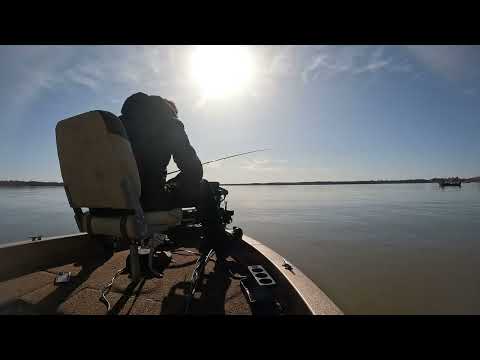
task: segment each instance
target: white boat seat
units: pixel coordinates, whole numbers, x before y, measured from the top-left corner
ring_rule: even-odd
[[[97,234],[125,237],[129,239],[139,239],[153,232],[158,232],[181,223],[182,219],[182,209],[174,209],[167,211],[159,211],[144,213],[140,203],[141,185],[137,164],[126,132],[120,119],[113,114],[105,111],[90,111],[61,121],[57,124],[56,129],[57,148],[61,172],[69,204],[74,209],[76,221],[80,231]],[[90,216],[89,212],[83,213],[82,208],[98,208],[103,209],[126,210],[134,214],[128,216],[102,217]]]

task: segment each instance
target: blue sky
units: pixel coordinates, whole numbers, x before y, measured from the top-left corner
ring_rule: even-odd
[[[271,151],[225,161],[205,168],[205,178],[225,182],[399,179],[458,175],[464,177],[479,176],[480,132],[480,48],[464,46],[249,46],[248,50],[252,57],[255,76],[249,85],[233,96],[221,99],[204,99],[192,79],[189,62],[195,47],[187,46],[0,46],[0,121],[0,179],[45,180],[61,180],[56,150],[54,129],[58,120],[94,109],[104,109],[119,115],[122,103],[128,95],[140,91],[166,97],[175,101],[188,134],[202,162],[230,154],[268,147]]]

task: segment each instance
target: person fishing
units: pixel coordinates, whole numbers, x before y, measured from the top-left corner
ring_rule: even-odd
[[[203,178],[203,166],[189,140],[182,123],[178,118],[178,111],[175,103],[159,96],[148,95],[141,92],[129,96],[122,106],[120,118],[127,132],[138,167],[142,187],[140,202],[144,211],[158,211],[186,207],[197,207],[200,222],[202,223],[207,241],[201,246],[214,248],[218,262],[226,258],[225,247],[228,237],[217,211],[218,207],[208,181]],[[172,157],[179,170],[179,174],[166,182],[167,172],[167,167]]]

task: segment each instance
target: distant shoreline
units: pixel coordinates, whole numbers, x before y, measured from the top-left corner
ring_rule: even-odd
[[[381,180],[359,181],[320,181],[298,182],[273,182],[235,183],[230,183],[220,184],[223,186],[260,186],[301,185],[352,185],[375,184],[408,184],[431,183],[438,183],[441,178],[436,178],[432,179],[418,179],[396,180]],[[63,182],[26,181],[8,180],[6,181],[0,181],[0,187],[62,187],[64,186]],[[473,177],[475,178],[461,179],[462,183],[480,182],[480,177]]]
[[[352,185],[375,184],[408,184],[431,183],[437,183],[442,179],[440,178],[429,179],[417,179],[395,180],[380,180],[358,181],[322,181],[300,182],[272,182],[262,183],[258,182],[252,183],[231,183],[221,184],[224,186],[250,186],[273,185]],[[480,177],[474,177],[476,178],[461,179],[462,183],[480,182]]]
[[[60,186],[62,187],[64,186],[63,182],[53,182],[33,181],[0,181],[0,187],[50,187],[54,186],[56,187]]]

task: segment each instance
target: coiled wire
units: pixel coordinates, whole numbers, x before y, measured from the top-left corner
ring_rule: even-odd
[[[125,272],[128,269],[125,267],[122,269],[117,271],[109,283],[108,282],[102,290],[102,293],[100,299],[107,307],[107,311],[108,313],[111,309],[111,307],[110,303],[106,297],[106,296],[111,289],[115,280],[117,276]]]

